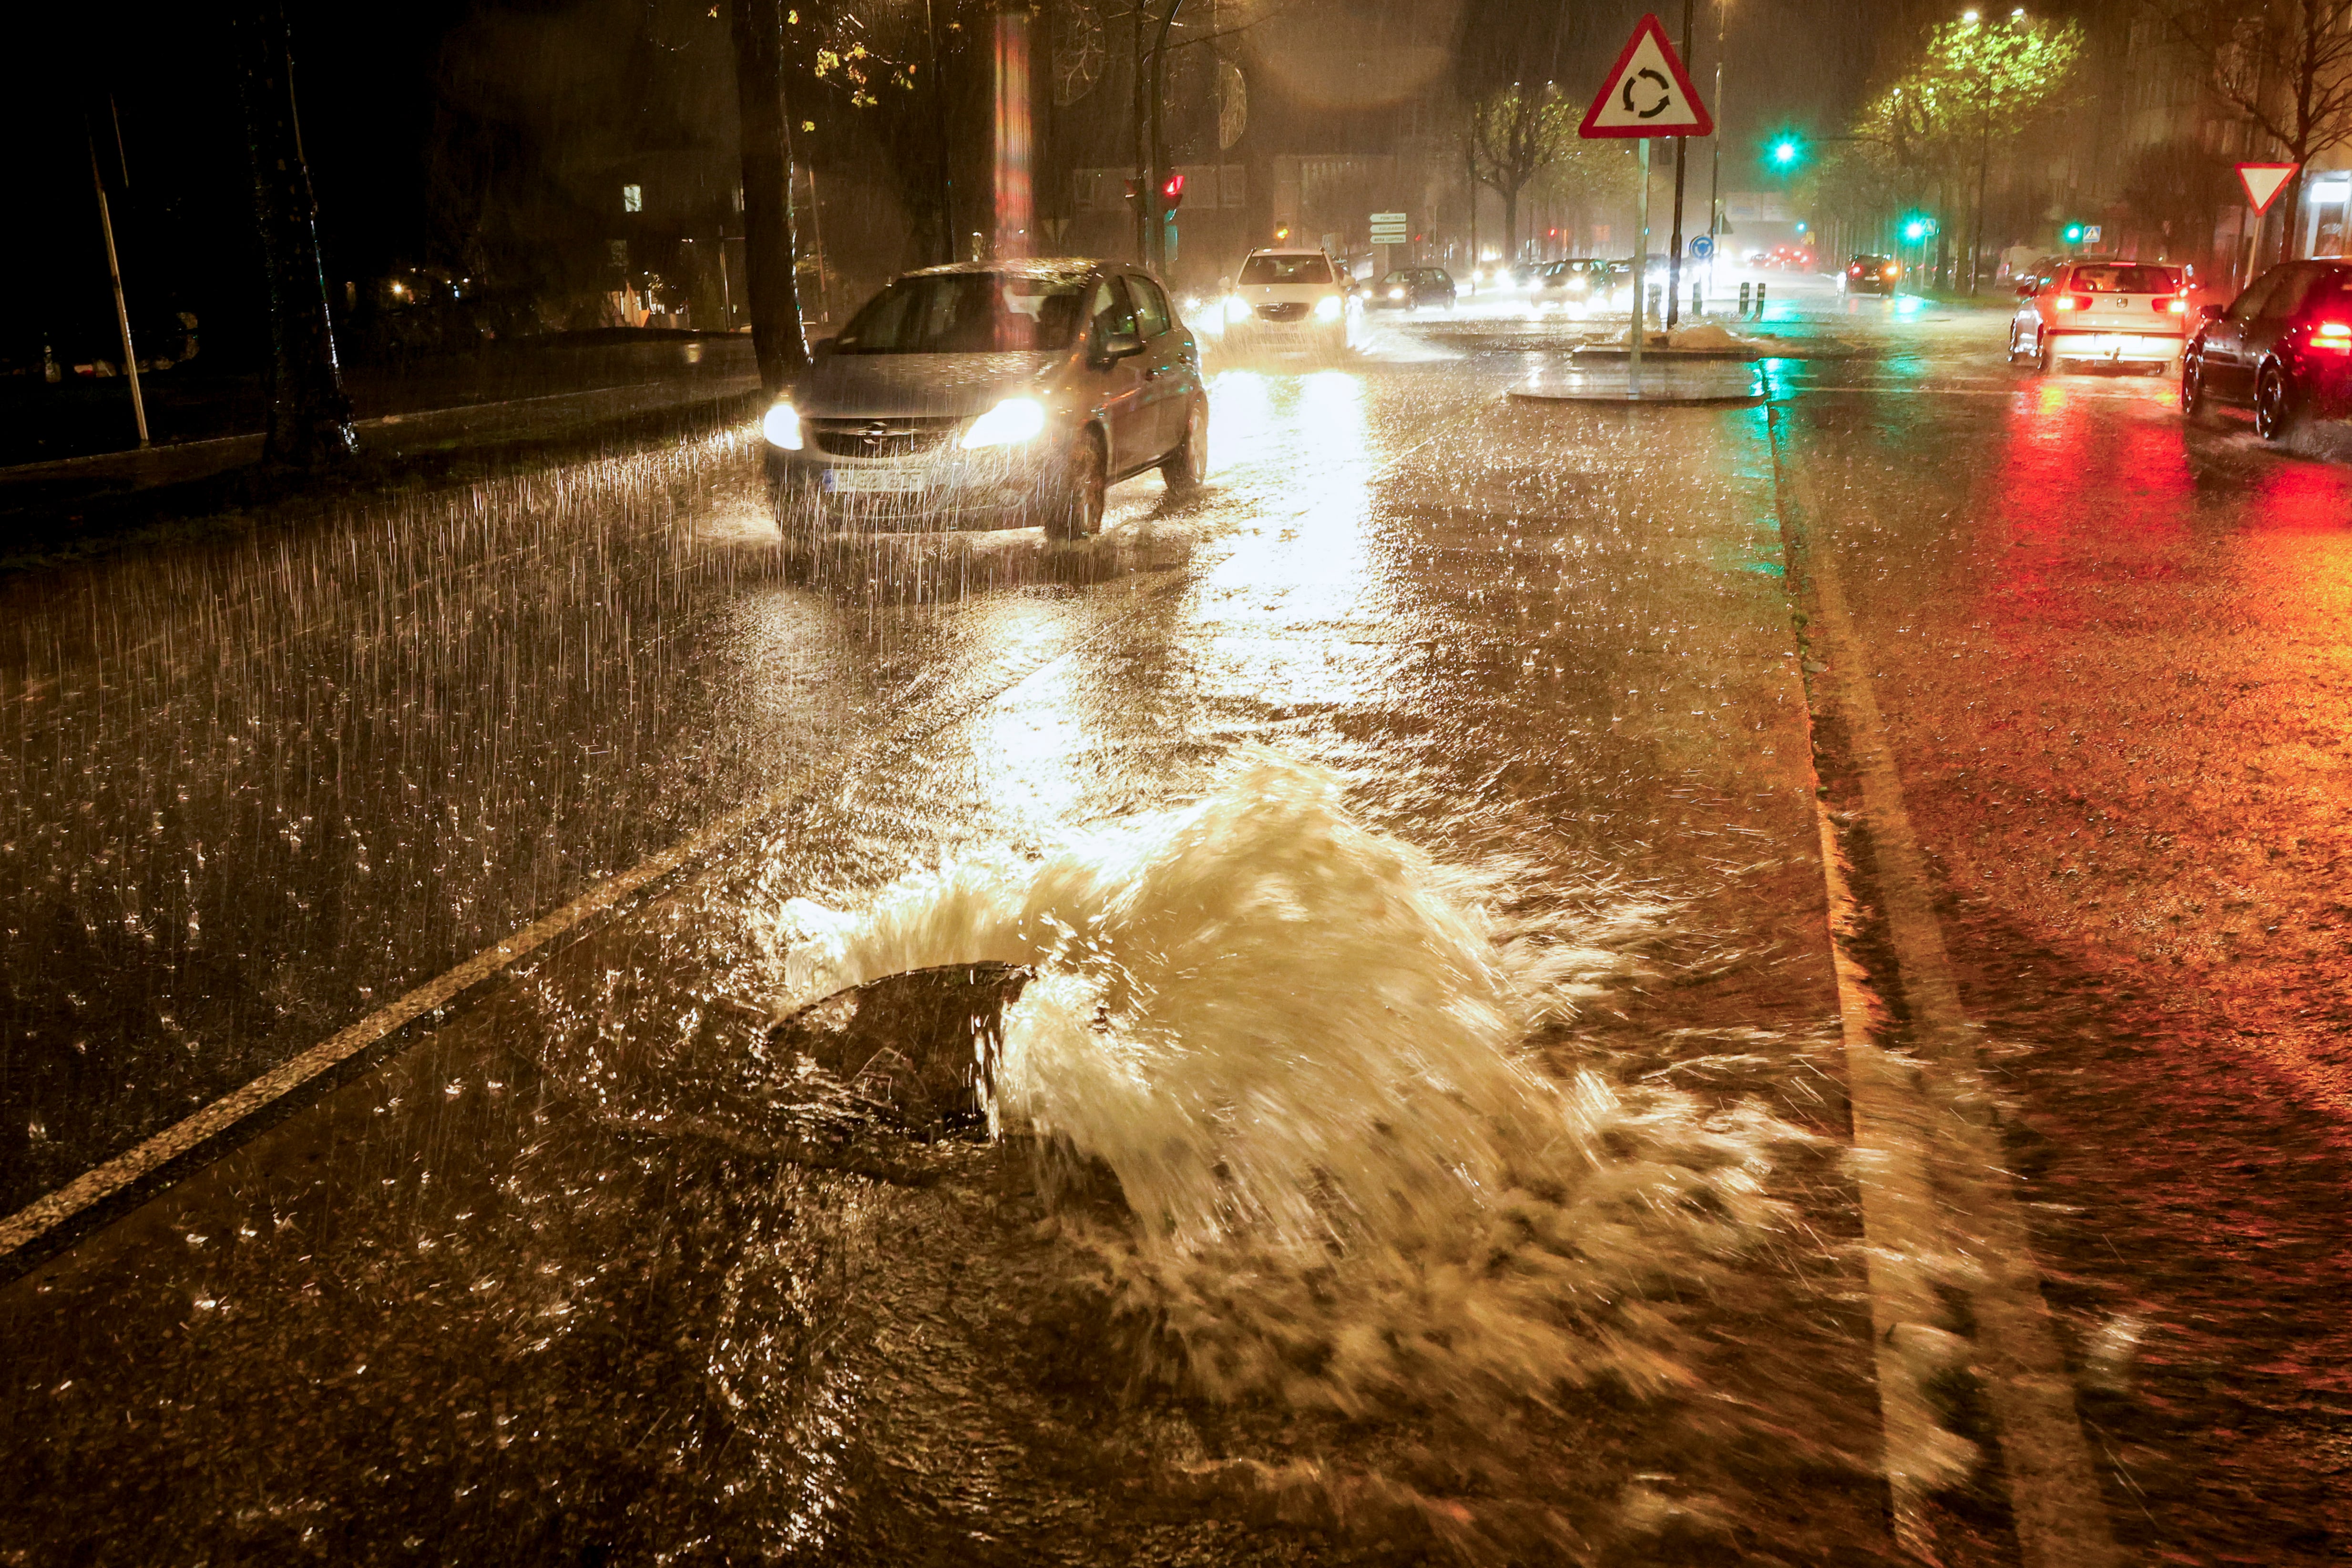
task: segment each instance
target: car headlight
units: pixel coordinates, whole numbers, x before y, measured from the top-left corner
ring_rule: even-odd
[[[1343,301],[1337,296],[1327,296],[1317,302],[1314,312],[1318,319],[1330,319],[1338,318],[1343,311]]]
[[[1392,299],[1402,299],[1405,296],[1405,290],[1402,287],[1391,287],[1388,292],[1388,297]]]
[[[762,421],[762,433],[769,444],[782,450],[799,451],[804,446],[801,421],[796,412],[788,402],[779,402],[769,410]]]
[[[1044,403],[1032,397],[1013,397],[1004,399],[976,419],[960,441],[961,447],[969,450],[1016,444],[1032,440],[1044,431],[1047,418]]]

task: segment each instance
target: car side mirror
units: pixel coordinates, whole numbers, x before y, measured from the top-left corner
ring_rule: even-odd
[[[809,356],[813,363],[830,355],[835,348],[835,337],[827,336],[814,340],[809,346]]]
[[[2032,298],[2036,292],[2035,287],[2032,282],[2018,285],[2015,291],[2018,298],[2021,299]]]
[[[2217,304],[2209,303],[2200,307],[2199,314],[2201,322],[2211,322],[2222,319],[2226,314],[2226,308]]]
[[[1106,335],[1100,341],[1096,357],[1098,362],[1107,364],[1143,352],[1144,344],[1140,336],[1134,332],[1118,332]]]

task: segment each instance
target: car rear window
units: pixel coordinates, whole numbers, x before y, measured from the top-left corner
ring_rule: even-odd
[[[2179,272],[2170,267],[2144,265],[2075,267],[2067,287],[2089,293],[2158,294],[2176,292],[2179,287]]]
[[[1261,254],[1249,257],[1242,267],[1238,281],[1244,285],[1328,284],[1332,281],[1328,265],[1321,256],[1283,256]]]

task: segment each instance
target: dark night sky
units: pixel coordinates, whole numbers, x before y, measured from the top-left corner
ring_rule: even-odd
[[[0,246],[0,290],[27,307],[0,320],[0,358],[14,360],[47,335],[62,355],[105,355],[113,333],[83,127],[92,125],[111,164],[109,93],[119,112],[130,188],[116,198],[118,235],[136,323],[191,307],[204,315],[208,351],[247,336],[259,305],[244,153],[225,27],[211,8],[152,8],[142,16],[88,5],[47,5],[27,21],[22,61],[37,62],[0,100],[16,173],[6,244]],[[398,7],[353,6],[345,0],[288,0],[304,139],[319,195],[330,280],[374,275],[402,260],[420,259],[425,223],[426,152],[442,44],[457,23],[482,8],[564,15],[572,0],[415,0]],[[1746,146],[1783,122],[1827,130],[1857,91],[1884,10],[1854,0],[1732,0],[1726,183]],[[1644,5],[1607,1],[1559,12],[1555,0],[1520,11],[1518,0],[1473,0],[1474,6],[1570,19],[1564,76],[1588,53],[1601,69]],[[1703,89],[1711,89],[1713,8],[1699,6],[1697,65]],[[1680,34],[1679,6],[1661,9],[1671,32]]]

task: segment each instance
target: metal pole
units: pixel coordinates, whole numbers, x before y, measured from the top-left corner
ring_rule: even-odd
[[[139,447],[144,450],[151,444],[132,336],[120,269],[109,204],[92,140],[90,145],[91,168],[104,237],[110,277],[122,346],[125,373],[129,380]]]
[[[1649,230],[1650,138],[1638,138],[1639,183],[1637,197],[1637,235],[1633,271],[1633,302],[1632,307],[1629,397],[1640,396],[1644,329],[1643,303],[1646,286],[1646,263]]]
[[[940,69],[938,39],[932,0],[925,0],[925,13],[929,70],[939,139],[939,193],[943,249],[941,261],[950,263],[956,260],[956,228],[954,220],[949,110]]]
[[[1710,209],[1708,232],[1711,246],[1707,266],[1707,277],[1711,290],[1713,274],[1720,246],[1719,223],[1720,214],[1719,185],[1720,151],[1725,123],[1723,87],[1727,11],[1727,0],[1716,0],[1718,17],[1717,47],[1713,110],[1717,131],[1711,139]]]
[[[1680,271],[1683,246],[1683,214],[1688,136],[1675,138],[1675,176],[1671,234],[1665,328],[1670,333],[1675,328],[1679,313]],[[1685,67],[1692,57],[1694,0],[1684,0],[1682,50]]]

